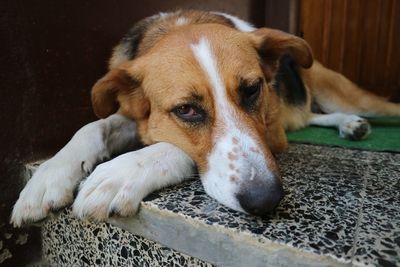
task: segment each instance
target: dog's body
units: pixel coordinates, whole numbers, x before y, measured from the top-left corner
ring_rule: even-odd
[[[81,186],[73,207],[74,213],[81,217],[103,220],[115,214],[125,216],[135,213],[142,198],[153,191],[195,176],[194,166],[196,163],[206,192],[222,203],[236,210],[259,214],[271,211],[279,202],[283,194],[278,169],[271,153],[282,152],[287,146],[285,130],[294,130],[311,124],[338,127],[341,137],[358,140],[366,137],[370,130],[368,123],[359,116],[400,115],[400,106],[386,101],[362,90],[341,75],[332,71],[313,61],[311,51],[304,40],[282,32],[268,29],[256,29],[244,21],[224,13],[192,11],[178,11],[151,16],[136,24],[115,49],[110,61],[110,72],[97,82],[92,91],[92,100],[95,113],[103,119],[83,127],[61,151],[41,166],[22,192],[14,208],[11,221],[17,226],[46,217],[50,211],[67,205],[73,201],[73,192],[80,180],[90,174]],[[140,150],[126,153],[95,168],[96,164],[111,156],[132,149],[138,141],[150,146]],[[311,107],[317,107],[326,114],[314,114]]]

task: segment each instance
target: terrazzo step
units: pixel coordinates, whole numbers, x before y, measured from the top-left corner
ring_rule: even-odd
[[[44,223],[42,228],[43,256],[51,266],[259,266],[400,266],[400,154],[379,153],[306,145],[292,144],[288,152],[279,157],[286,195],[275,213],[265,218],[254,217],[227,209],[206,195],[199,181],[195,180],[152,194],[142,203],[140,211],[135,217],[111,220],[107,223],[96,223],[78,220],[72,217],[69,210],[64,211],[58,216]]]

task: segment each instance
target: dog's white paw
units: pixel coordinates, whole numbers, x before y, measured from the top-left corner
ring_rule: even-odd
[[[371,131],[371,127],[367,120],[355,115],[349,115],[339,126],[339,131],[340,137],[352,140],[360,140],[365,139],[369,135]]]
[[[78,195],[73,204],[73,213],[80,218],[88,217],[97,221],[101,221],[115,214],[125,216],[136,213],[141,200],[140,195],[135,184],[136,180],[134,176],[145,179],[145,173],[139,166],[131,172],[126,171],[125,164],[139,164],[134,162],[124,162],[123,155],[113,160],[98,165],[91,175],[81,184]]]
[[[46,217],[51,212],[59,209],[71,203],[73,199],[73,192],[76,185],[76,176],[78,175],[71,165],[54,159],[50,159],[39,166],[39,167],[20,194],[19,198],[13,209],[11,217],[11,222],[15,227],[19,227],[24,224],[38,221]]]
[[[73,193],[79,181],[90,173],[96,164],[110,157],[111,154],[120,153],[125,150],[133,148],[137,141],[136,134],[136,126],[134,122],[118,114],[114,114],[105,119],[90,123],[81,128],[63,148],[52,158],[42,164],[38,169],[20,194],[20,196],[14,207],[11,217],[11,222],[17,227],[25,223],[35,222],[44,218],[53,210],[57,210],[71,203],[73,199]]]
[[[151,160],[139,156],[140,152],[131,152],[120,156],[110,161],[98,165],[91,175],[81,184],[78,195],[73,204],[73,212],[77,217],[82,218],[86,217],[98,221],[102,221],[114,215],[126,216],[135,214],[143,197],[142,186],[148,176],[159,175],[151,172],[155,170]],[[136,158],[133,154],[138,154]]]
[[[182,151],[172,145],[165,143],[159,143],[147,147],[140,150],[124,154],[110,161],[98,165],[91,175],[81,184],[80,189],[73,205],[73,213],[80,218],[88,218],[97,221],[102,221],[112,216],[128,216],[136,213],[143,198],[153,191],[172,184],[180,182],[186,177],[193,173],[193,161]]]

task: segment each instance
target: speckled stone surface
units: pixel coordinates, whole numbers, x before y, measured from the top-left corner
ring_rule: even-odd
[[[93,241],[93,232],[97,225],[85,222],[80,222],[64,214],[56,220],[46,223],[43,231],[46,254],[55,262],[59,263],[62,257],[82,263],[82,255],[92,255],[85,258],[97,260],[99,244],[103,244],[104,264],[111,259],[113,263],[122,263],[128,260],[135,264],[134,252],[141,253],[142,265],[151,260],[146,251],[153,251],[162,259],[166,250],[176,260],[182,258],[193,264],[207,264],[173,250],[174,249],[219,265],[238,266],[251,257],[256,265],[270,264],[276,266],[342,266],[346,265],[361,266],[400,266],[400,154],[380,153],[306,145],[291,145],[289,151],[279,156],[279,160],[283,177],[286,196],[275,213],[265,218],[259,218],[243,214],[227,209],[206,195],[199,181],[193,181],[150,195],[142,205],[140,213],[135,218],[111,221],[116,225],[161,243],[162,245],[134,235],[116,227],[103,224]],[[124,253],[125,260],[121,253],[123,244],[129,244],[129,252]],[[112,236],[117,234],[127,241],[113,241]],[[68,243],[70,250],[56,249]],[[140,244],[149,244],[144,250]],[[66,239],[69,235],[75,238]]]
[[[98,224],[77,220],[71,216],[70,210],[64,212],[55,220],[50,220],[46,222],[42,230],[43,246],[43,253],[49,266],[147,266],[174,266],[199,266],[210,267],[212,265],[169,248],[106,223],[98,223]]]
[[[372,263],[381,266],[400,266],[400,159],[397,164],[387,165],[384,161],[371,163],[368,170],[368,178],[365,194],[362,212],[360,218],[355,252],[354,263],[358,265],[363,265],[363,263]]]

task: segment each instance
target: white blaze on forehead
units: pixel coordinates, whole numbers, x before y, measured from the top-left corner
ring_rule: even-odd
[[[210,81],[213,92],[216,98],[221,97],[225,97],[224,85],[219,73],[216,60],[215,60],[209,41],[205,38],[201,38],[197,44],[192,44],[191,47],[195,57],[204,71],[208,77]]]
[[[209,81],[215,104],[216,119],[218,124],[223,126],[218,135],[214,136],[214,146],[208,157],[208,171],[201,176],[205,191],[211,196],[230,208],[243,211],[236,197],[242,183],[258,177],[265,179],[271,179],[273,176],[267,166],[264,156],[255,139],[241,122],[234,116],[235,110],[231,103],[229,103],[224,83],[218,69],[218,65],[209,42],[206,38],[201,38],[197,44],[192,44],[191,48],[195,57]]]
[[[216,104],[216,108],[217,116],[221,116],[221,113],[225,114],[229,114],[232,109],[227,101],[227,97],[225,88],[224,83],[219,73],[217,63],[212,51],[209,41],[205,38],[201,38],[197,44],[192,44],[191,47],[195,57],[209,80]],[[225,123],[230,123],[232,120],[222,118]]]

